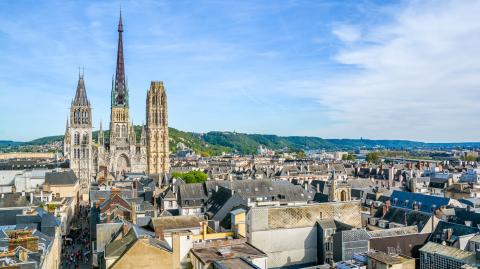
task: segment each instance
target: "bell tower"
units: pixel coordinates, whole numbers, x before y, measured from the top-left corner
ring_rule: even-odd
[[[167,98],[163,82],[159,81],[152,81],[147,94],[146,106],[147,126],[147,170],[149,175],[158,175],[161,179],[163,174],[169,171],[169,144],[168,121]]]
[[[92,116],[90,103],[87,96],[83,74],[79,74],[78,82],[75,96],[71,103],[70,114],[70,127],[67,121],[65,138],[64,143],[64,154],[69,159],[71,168],[79,179],[82,194],[88,194],[91,178],[93,174],[92,149]]]

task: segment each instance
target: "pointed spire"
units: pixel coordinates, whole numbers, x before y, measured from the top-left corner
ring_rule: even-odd
[[[65,136],[67,136],[69,132],[69,118],[67,113],[66,121],[65,132]]]
[[[85,86],[84,78],[83,74],[80,74],[80,68],[79,71],[79,75],[75,97],[72,103],[72,105],[81,106],[90,106],[89,100],[88,100],[86,91]]]
[[[102,124],[102,121],[100,121],[100,124],[98,136],[98,142],[102,147],[104,144],[104,136]]]
[[[146,131],[144,123],[142,121],[142,127],[140,139],[142,146],[146,146]]]
[[[115,79],[115,105],[127,105],[126,87],[125,76],[124,60],[123,49],[123,39],[122,35],[123,31],[123,27],[121,11],[120,10],[120,15],[118,27],[118,38],[117,59]]]
[[[118,32],[123,32],[123,28],[122,17],[121,7],[120,9],[120,13],[118,27]]]

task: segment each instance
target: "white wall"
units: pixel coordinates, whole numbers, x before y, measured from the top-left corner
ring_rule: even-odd
[[[283,229],[260,231],[251,232],[249,239],[249,243],[263,251],[268,255],[268,264],[269,268],[273,268],[278,267],[296,264],[316,263],[317,259],[317,232],[316,225],[311,227],[288,229]]]

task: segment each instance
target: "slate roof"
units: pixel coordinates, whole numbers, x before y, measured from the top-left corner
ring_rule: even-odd
[[[22,193],[16,192],[18,193],[6,193],[2,194],[2,198],[0,198],[0,208],[24,207],[28,207],[33,205],[37,207],[40,203],[40,199],[34,197],[33,200],[33,204],[30,204],[30,200],[29,193],[25,193],[23,196]]]
[[[178,202],[181,207],[198,206],[202,206],[207,200],[207,195],[205,191],[204,185],[201,183],[194,183],[190,184],[184,184],[178,185],[178,194],[177,196]]]
[[[382,219],[392,222],[409,226],[413,226],[413,225],[417,226],[419,231],[421,231],[430,219],[432,216],[431,214],[419,211],[403,208],[391,206],[385,215]],[[376,217],[381,217],[381,209],[377,213]]]
[[[47,183],[50,185],[73,185],[77,183],[78,179],[73,170],[69,169],[67,170],[58,172],[58,171],[47,172],[45,175],[45,183]]]
[[[414,204],[421,205],[419,208],[422,211],[427,212],[431,212],[435,209],[440,207],[449,205],[452,199],[442,197],[423,194],[400,191],[395,190],[391,195],[390,199],[392,204],[399,207],[408,208],[412,209]]]
[[[479,228],[467,226],[450,222],[440,221],[437,225],[435,229],[430,236],[429,241],[435,242],[437,243],[441,243],[445,241],[447,245],[451,245],[455,243],[459,236],[469,235],[471,234],[475,234],[479,232]],[[445,237],[445,232],[448,228],[452,232],[450,240]]]

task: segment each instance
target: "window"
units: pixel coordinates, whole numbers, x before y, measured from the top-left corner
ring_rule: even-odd
[[[80,135],[78,132],[74,134],[74,145],[79,145],[80,143]]]

